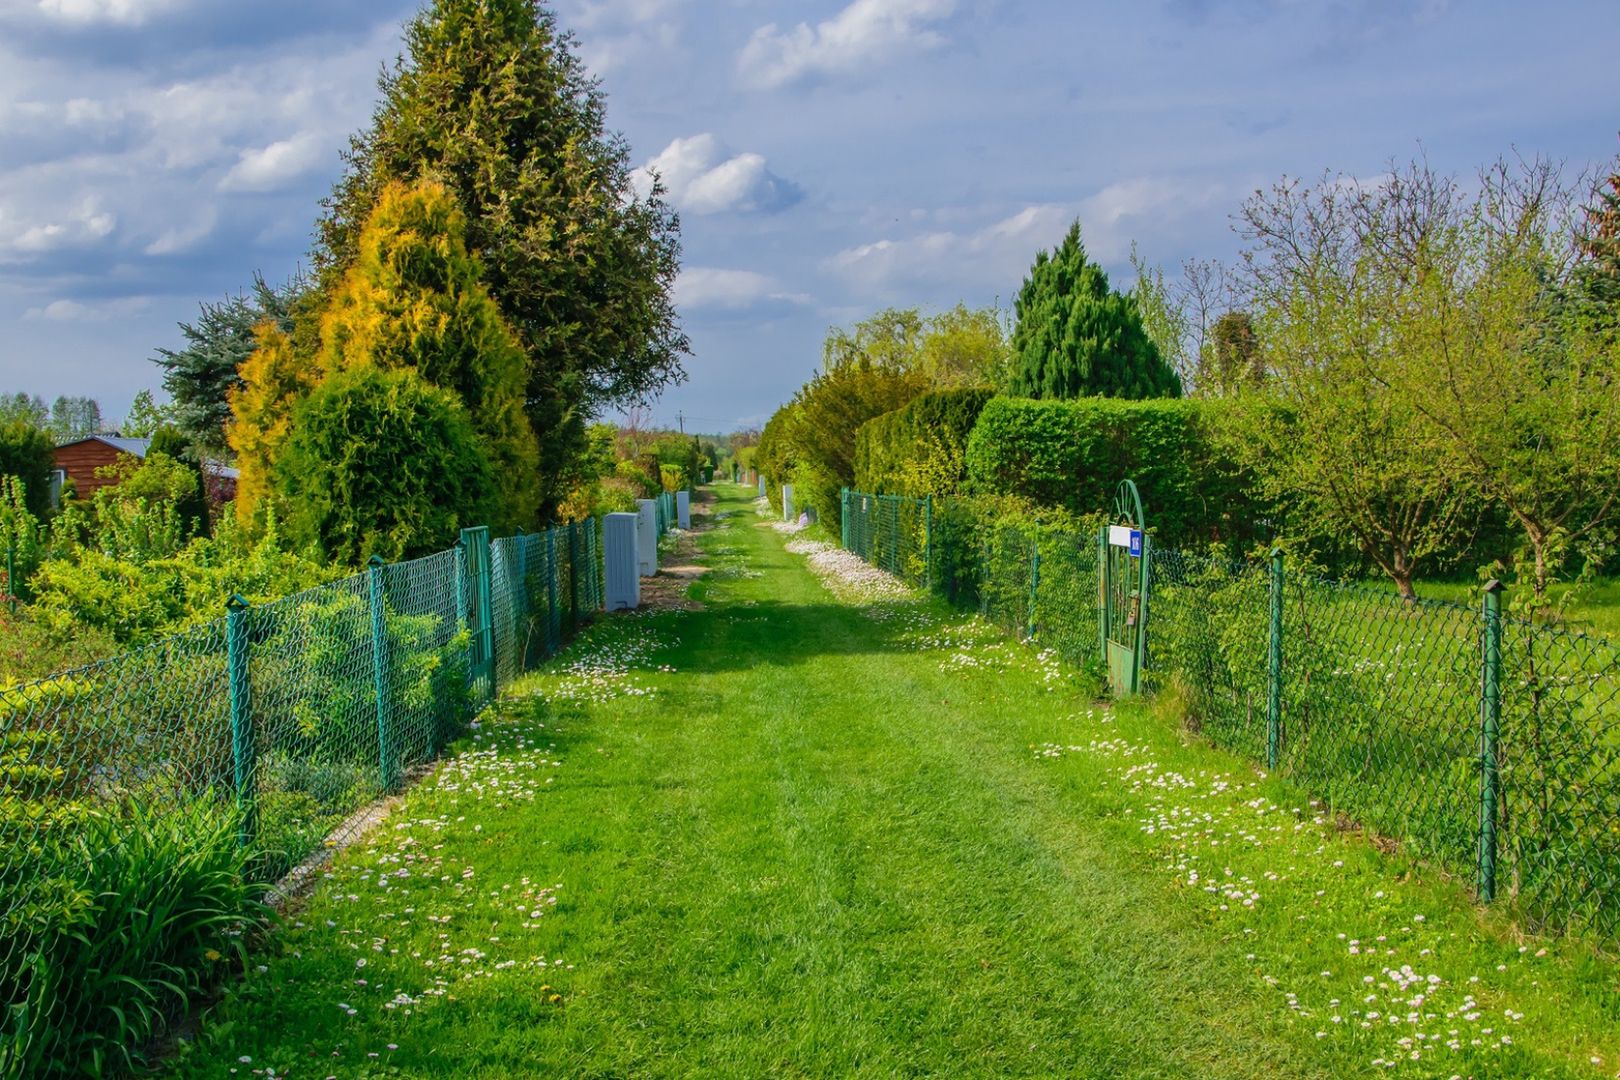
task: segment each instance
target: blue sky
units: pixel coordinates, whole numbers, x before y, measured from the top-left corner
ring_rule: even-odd
[[[1436,167],[1465,174],[1501,153],[1548,154],[1579,168],[1609,160],[1620,147],[1620,8],[1612,0],[1524,3],[1429,0],[1141,0],[1117,3],[1052,0],[559,0],[555,7],[608,94],[610,123],[628,137],[636,164],[659,169],[682,216],[685,258],[676,298],[693,345],[689,381],[654,404],[654,417],[710,431],[762,420],[816,368],[824,331],[887,305],[1009,304],[1032,258],[1079,216],[1091,251],[1127,286],[1129,243],[1172,270],[1188,257],[1232,258],[1239,246],[1230,219],[1247,193],[1285,174],[1315,176],[1326,168],[1366,178],[1421,150]],[[0,390],[95,395],[115,420],[140,388],[159,385],[154,349],[179,344],[174,323],[261,273],[283,279],[299,264],[347,135],[368,120],[379,66],[399,51],[399,26],[415,4],[282,0],[274,6],[199,0],[0,0]]]

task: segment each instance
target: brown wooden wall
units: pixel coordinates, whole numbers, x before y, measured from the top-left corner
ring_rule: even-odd
[[[58,448],[54,451],[55,467],[64,471],[73,482],[78,498],[88,498],[99,488],[107,485],[108,481],[96,475],[97,469],[113,464],[121,457],[133,457],[105,443],[91,439]]]

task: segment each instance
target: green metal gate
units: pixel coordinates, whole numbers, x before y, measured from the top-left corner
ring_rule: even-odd
[[[1149,590],[1149,544],[1140,495],[1133,481],[1125,479],[1116,488],[1113,522],[1103,527],[1099,535],[1099,620],[1102,651],[1106,660],[1110,687],[1117,697],[1137,694],[1145,656]]]

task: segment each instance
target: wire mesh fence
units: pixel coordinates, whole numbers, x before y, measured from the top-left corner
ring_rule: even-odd
[[[136,651],[0,692],[0,1076],[41,1076],[125,1069],[137,1060],[143,1044],[225,969],[257,911],[265,887],[359,828],[368,806],[441,751],[468,716],[539,659],[549,656],[601,606],[600,560],[594,520],[491,542],[485,529],[467,530],[456,548],[404,563],[374,565],[352,577],[256,607],[234,600],[226,616]]]
[[[1610,943],[1620,938],[1620,645],[1556,626],[1504,617],[1490,592],[1476,609],[1452,603],[1410,600],[1371,587],[1287,572],[1279,555],[1270,565],[1152,546],[1145,676],[1147,689],[1180,694],[1188,718],[1213,742],[1288,775],[1330,808],[1474,883],[1482,900],[1507,899],[1534,929],[1576,931]],[[905,570],[907,553],[925,550],[923,575],[910,576],[1082,667],[1100,663],[1099,535],[973,513],[972,500],[924,500],[846,493],[845,546],[875,565]],[[926,546],[919,549],[917,520],[930,520]]]

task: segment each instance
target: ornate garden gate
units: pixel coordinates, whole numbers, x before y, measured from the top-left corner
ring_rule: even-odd
[[[1137,693],[1145,657],[1149,591],[1149,546],[1141,500],[1134,482],[1125,478],[1116,489],[1113,522],[1104,526],[1099,537],[1099,617],[1102,651],[1106,661],[1110,688],[1117,697]]]

